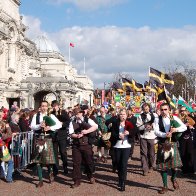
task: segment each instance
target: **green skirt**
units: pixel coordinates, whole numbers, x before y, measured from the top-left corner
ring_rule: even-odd
[[[175,143],[172,143],[172,145],[174,152],[174,156],[168,160],[166,161],[163,160],[162,148],[162,144],[159,143],[158,145],[157,158],[156,162],[157,166],[157,169],[164,171],[165,170],[173,168],[177,168],[182,166],[182,163],[179,152],[176,141]]]
[[[44,145],[40,145],[39,138],[37,142],[36,141],[35,153],[35,157],[33,161],[33,162],[45,165],[51,164],[55,164],[56,163],[54,151],[53,147],[53,143],[51,138],[45,138],[44,141]]]

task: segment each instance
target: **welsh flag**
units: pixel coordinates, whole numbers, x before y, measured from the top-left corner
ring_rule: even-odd
[[[193,110],[191,106],[179,95],[178,104],[179,105],[186,107],[186,108],[189,112],[193,112]]]
[[[176,107],[178,104],[178,100],[176,96],[174,95],[172,95],[172,101],[175,105]]]

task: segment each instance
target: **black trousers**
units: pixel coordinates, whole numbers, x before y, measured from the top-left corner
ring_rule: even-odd
[[[128,161],[130,154],[130,149],[132,148],[114,148],[114,150],[116,162],[118,173],[119,181],[125,181],[127,177],[127,167]]]
[[[94,166],[93,153],[92,146],[90,145],[73,145],[72,151],[73,163],[73,180],[76,181],[80,181],[82,175],[81,168],[81,166],[82,162],[85,166],[85,171],[87,174],[88,178],[91,178],[93,174],[94,170]]]
[[[113,170],[116,170],[117,168],[116,160],[115,153],[115,148],[111,147],[109,151],[109,155],[111,156],[112,162],[112,166]]]
[[[58,152],[60,152],[62,163],[63,161],[63,168],[65,172],[67,169],[68,164],[67,161],[67,151],[66,146],[67,148],[66,139],[64,139],[62,140],[53,141],[53,145],[56,161],[56,166],[55,164],[53,168],[54,172],[58,172],[59,166]]]
[[[194,164],[193,147],[193,142],[191,137],[187,138],[189,139],[184,139],[182,136],[179,141],[180,147],[180,152],[182,163],[183,164],[182,169],[181,167],[183,173],[194,173]]]

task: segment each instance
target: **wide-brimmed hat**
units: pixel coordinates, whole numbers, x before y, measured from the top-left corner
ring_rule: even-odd
[[[80,108],[75,108],[73,111],[74,115],[77,115],[79,113],[83,113],[84,115],[84,110],[83,110]]]
[[[82,110],[86,110],[89,109],[88,105],[82,105],[81,108]]]

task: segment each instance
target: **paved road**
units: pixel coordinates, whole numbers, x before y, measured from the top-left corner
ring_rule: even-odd
[[[69,174],[66,176],[61,173],[56,178],[54,183],[50,184],[47,177],[47,173],[45,173],[44,178],[44,186],[38,190],[35,186],[38,182],[38,178],[32,176],[32,171],[30,170],[23,172],[24,177],[20,176],[17,176],[15,183],[9,184],[5,183],[4,181],[0,181],[0,196],[6,196],[10,195],[15,196],[35,196],[39,195],[40,196],[45,195],[50,196],[67,195],[92,196],[90,195],[96,196],[109,195],[107,196],[120,195],[129,195],[146,196],[160,195],[156,192],[161,188],[162,184],[161,177],[159,173],[155,171],[147,176],[143,177],[140,166],[139,155],[139,146],[136,146],[134,154],[134,159],[129,162],[128,169],[128,178],[127,182],[126,191],[122,193],[117,190],[117,180],[118,182],[117,174],[112,173],[111,164],[111,160],[109,160],[107,164],[97,164],[95,177],[96,179],[96,184],[90,184],[85,176],[83,176],[82,183],[80,187],[75,189],[71,189],[70,186],[72,183],[71,174]],[[169,185],[170,190],[167,195],[191,196],[194,195],[196,196],[196,176],[190,177],[183,177],[179,172],[178,176],[178,180],[180,185],[180,190],[174,191],[169,177],[168,179]],[[70,173],[71,171],[71,156],[69,156]]]

